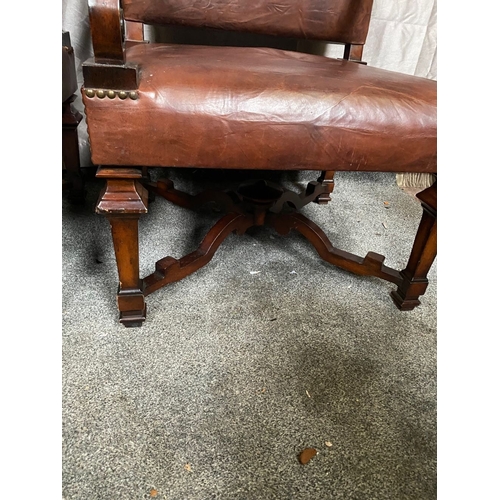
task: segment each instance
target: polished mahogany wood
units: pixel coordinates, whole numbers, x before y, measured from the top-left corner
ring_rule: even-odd
[[[144,26],[141,22],[125,21],[125,41],[144,42]]]
[[[122,19],[120,7],[120,0],[89,0],[89,15],[94,56],[83,63],[82,68],[84,79],[84,88],[89,89],[102,89],[120,91],[137,90],[139,85],[139,69],[137,64],[127,63],[125,55],[125,38],[122,26],[125,25],[125,30],[132,40],[143,41],[142,23],[122,23]]]
[[[139,257],[138,224],[139,215],[115,215],[107,217],[110,223],[120,284],[117,296],[117,302],[120,313],[120,322],[128,327],[141,326],[146,317],[146,306],[144,298],[143,287],[142,281],[139,277]]]
[[[346,43],[344,47],[344,54],[343,58],[350,61],[365,65],[368,63],[362,61],[362,57],[364,46],[365,45],[359,44]]]
[[[426,277],[436,254],[436,213],[437,207],[435,185],[419,195],[424,208],[422,219],[407,267],[402,272],[384,265],[385,256],[370,251],[363,257],[335,248],[326,235],[315,223],[296,211],[326,193],[329,187],[319,182],[310,182],[302,193],[290,192],[264,180],[242,185],[237,190],[219,191],[206,191],[193,195],[175,189],[173,182],[168,179],[147,184],[148,189],[173,203],[189,209],[194,209],[208,203],[215,203],[226,213],[210,230],[194,251],[179,259],[169,256],[157,261],[154,272],[141,280],[139,276],[138,221],[140,215],[147,212],[147,190],[138,182],[145,177],[140,169],[107,167],[99,169],[97,177],[107,179],[107,184],[99,200],[96,211],[107,216],[111,224],[120,284],[117,298],[120,314],[120,321],[126,326],[140,326],[145,319],[146,309],[144,297],[171,283],[181,280],[209,263],[224,240],[232,233],[243,234],[251,227],[268,224],[280,234],[285,235],[294,230],[303,235],[315,248],[321,258],[331,264],[358,275],[377,277],[395,284],[399,288],[390,295],[401,310],[409,310],[420,304],[418,297],[424,293],[428,283]]]
[[[142,175],[140,170],[131,168],[105,168],[101,167],[95,176],[106,179],[106,186],[101,193],[96,208],[96,212],[106,216],[110,222],[119,280],[119,286],[117,300],[121,323],[128,327],[140,326],[146,318],[146,305],[144,300],[143,283],[139,276],[139,254],[138,221],[141,214],[147,213],[147,191],[138,181]]]
[[[137,65],[131,64],[124,65],[107,63],[103,64],[96,63],[94,59],[92,58],[83,63],[82,68],[84,79],[84,85],[86,89],[103,89],[120,91],[137,90],[139,85],[139,69]]]
[[[271,224],[279,234],[286,235],[293,229],[299,232],[311,242],[322,259],[336,266],[359,275],[372,276],[378,277],[392,282],[396,284],[400,284],[402,280],[399,272],[382,264],[386,257],[371,251],[363,258],[348,252],[337,249],[331,243],[324,232],[314,223],[301,214],[280,214],[271,218]]]
[[[303,191],[299,193],[289,190],[285,190],[278,185],[269,181],[261,180],[256,183],[244,184],[236,191],[232,190],[223,191],[215,190],[207,190],[195,195],[191,195],[175,189],[173,182],[167,178],[154,183],[148,182],[146,186],[150,192],[159,194],[166,199],[182,207],[192,209],[213,201],[220,205],[227,211],[233,211],[237,213],[244,213],[244,203],[248,202],[252,207],[257,203],[264,204],[270,212],[279,213],[287,205],[299,210],[312,201],[320,203],[321,198],[329,195],[333,189],[333,181],[325,180],[321,181],[323,175],[316,181],[311,181]],[[333,178],[333,172],[327,172],[326,174]],[[249,194],[245,193],[248,188]]]
[[[265,224],[267,214],[280,212],[286,206],[298,209],[328,193],[330,189],[330,185],[324,185],[320,182],[310,182],[305,190],[301,194],[285,190],[273,183],[262,181],[241,186],[237,191],[205,191],[196,195],[191,195],[175,189],[173,182],[167,179],[155,183],[151,183],[147,186],[149,190],[182,207],[193,209],[210,202],[214,202],[230,213],[217,222],[208,233],[198,248],[190,254],[178,260],[171,257],[167,257],[157,262],[155,272],[144,279],[144,294],[147,295],[170,283],[177,281],[189,275],[208,263],[212,258],[220,244],[233,232],[243,234],[248,228]]]
[[[96,63],[125,63],[125,58],[123,48],[123,41],[120,0],[88,0],[90,25],[94,57]]]
[[[175,259],[172,257],[167,257],[157,262],[155,272],[144,279],[145,289],[145,296],[172,282],[178,281],[191,274],[205,265],[211,260],[221,243],[233,232],[243,234],[246,230],[254,225],[254,218],[249,215],[245,215],[237,213],[230,213],[218,221],[211,229],[203,240],[199,247],[195,251],[180,259]]]
[[[98,178],[106,179],[106,187],[101,193],[96,209],[97,213],[105,215],[116,214],[140,214],[147,213],[147,202],[148,200],[147,191],[139,181],[142,177],[141,170],[132,168],[122,168],[100,167],[95,175]]]
[[[427,275],[432,265],[437,254],[437,182],[416,196],[422,201],[423,213],[408,263],[405,269],[401,272],[402,282],[396,291],[392,292],[391,296],[399,309],[404,310],[411,310],[420,304],[419,296],[423,295],[427,289],[428,283]]]
[[[322,194],[315,200],[318,204],[322,205],[326,204],[331,201],[331,196],[330,196],[334,189],[335,184],[334,183],[334,177],[335,171],[323,171],[318,179],[318,181],[327,188],[327,192]]]

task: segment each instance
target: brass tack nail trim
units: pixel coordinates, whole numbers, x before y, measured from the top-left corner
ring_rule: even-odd
[[[92,89],[85,89],[85,95],[90,98],[92,98],[96,96],[101,99],[105,98],[106,96],[110,99],[114,99],[117,95],[122,101],[128,97],[133,100],[137,100],[139,96],[138,91],[120,91],[112,90],[96,89],[98,90]]]

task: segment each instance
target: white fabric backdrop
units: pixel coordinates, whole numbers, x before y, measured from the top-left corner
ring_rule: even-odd
[[[433,79],[437,79],[437,0],[374,0],[371,23],[362,59],[372,66]],[[83,83],[81,64],[92,55],[92,50],[88,17],[87,0],[62,0],[62,29],[69,31],[75,52],[79,86]],[[85,123],[81,122],[79,131],[82,167],[90,165],[90,157]],[[342,57],[342,46],[317,44],[314,52],[323,53],[330,57]],[[74,105],[83,113],[84,112],[80,95]],[[146,30],[147,37],[152,37],[152,30]]]

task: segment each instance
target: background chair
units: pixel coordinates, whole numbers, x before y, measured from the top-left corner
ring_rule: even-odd
[[[78,138],[78,127],[83,117],[80,112],[75,109],[72,104],[76,97],[76,93],[78,89],[76,72],[74,51],[71,43],[70,33],[64,30],[62,33],[62,148],[63,166],[65,170],[65,176],[63,179],[63,189],[69,189],[71,200],[75,202],[82,202],[84,198],[84,181],[80,163],[80,158]]]
[[[118,300],[121,322],[127,326],[137,326],[145,320],[145,295],[184,277],[206,264],[225,237],[235,231],[243,234],[252,225],[272,224],[281,234],[295,228],[312,242],[323,259],[355,273],[380,277],[398,285],[392,297],[400,309],[414,309],[427,285],[426,275],[436,254],[436,184],[419,195],[425,210],[407,267],[402,272],[383,266],[384,257],[371,252],[364,258],[335,249],[319,227],[295,211],[310,202],[328,203],[333,187],[334,170],[436,173],[436,84],[431,81],[360,65],[370,17],[371,2],[338,1],[313,11],[295,1],[278,9],[271,1],[257,4],[214,2],[211,9],[197,8],[181,1],[161,2],[125,0],[121,2],[91,1],[89,5],[94,57],[84,65],[84,97],[93,163],[101,165],[97,175],[107,181],[96,211],[107,216],[111,224],[120,281]],[[180,260],[168,257],[157,262],[156,271],[143,280],[139,277],[138,218],[147,211],[147,195],[147,189],[187,208],[211,201],[220,204],[228,213],[214,226],[197,250]],[[245,31],[307,39],[329,40],[345,44],[344,59],[338,60],[266,48],[206,47],[144,43],[142,23],[173,24]],[[185,167],[266,170],[320,170],[319,180],[311,182],[303,193],[291,193],[265,181],[223,193],[208,193],[194,196],[177,191],[170,181],[152,183],[148,181],[147,167]]]

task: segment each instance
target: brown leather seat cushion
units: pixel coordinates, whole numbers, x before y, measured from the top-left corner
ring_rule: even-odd
[[[127,48],[127,62],[140,65],[139,99],[84,98],[86,108],[93,163],[104,165],[169,166],[235,168],[436,172],[436,82],[429,80],[335,59],[264,48],[214,47],[179,45],[140,44]]]

